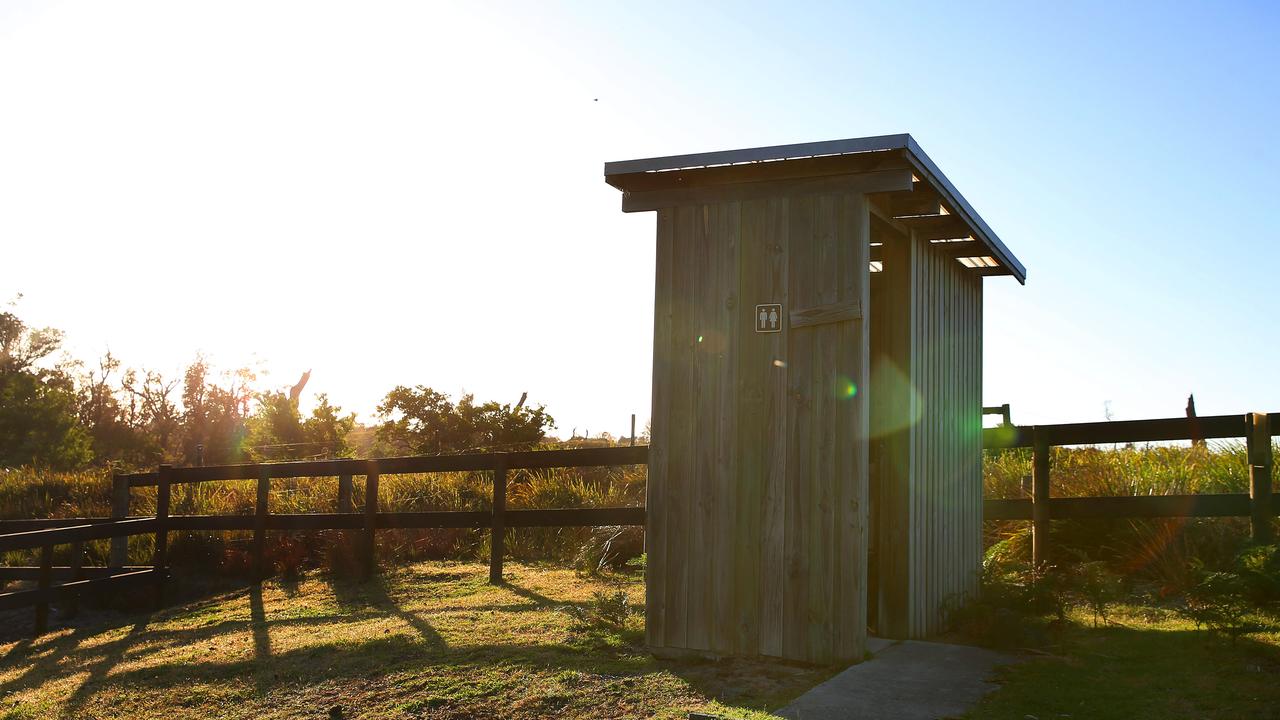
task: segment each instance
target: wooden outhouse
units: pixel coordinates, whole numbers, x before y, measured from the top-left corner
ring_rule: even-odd
[[[656,651],[691,651],[715,655],[763,655],[813,662],[862,659],[868,631],[894,639],[926,636],[940,629],[944,608],[976,590],[981,556],[982,280],[1004,274],[1024,282],[1026,270],[908,134],[606,163],[606,181],[621,190],[624,212],[657,211],[652,417],[646,536],[647,643]]]

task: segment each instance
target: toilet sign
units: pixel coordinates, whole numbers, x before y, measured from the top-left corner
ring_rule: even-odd
[[[768,333],[781,332],[783,320],[782,304],[760,304],[755,306],[755,329],[757,333]]]

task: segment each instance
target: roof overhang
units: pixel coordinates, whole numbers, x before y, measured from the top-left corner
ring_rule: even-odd
[[[987,255],[957,258],[960,262],[984,275],[1009,274],[1025,285],[1026,269],[909,134],[882,136],[660,157],[605,163],[605,182],[623,191],[623,210],[630,212],[650,210],[696,200],[750,197],[753,193],[766,194],[781,184],[791,186],[801,181],[819,191],[824,187],[853,189],[872,195],[888,221],[915,231],[935,242],[975,241]]]

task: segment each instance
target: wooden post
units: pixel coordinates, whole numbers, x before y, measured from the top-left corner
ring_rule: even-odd
[[[1272,542],[1272,520],[1274,516],[1272,509],[1271,469],[1273,465],[1271,435],[1268,415],[1264,413],[1252,413],[1246,416],[1246,437],[1248,461],[1250,466],[1251,536],[1256,543],[1265,544]]]
[[[370,460],[366,474],[364,539],[362,550],[363,551],[362,576],[364,580],[369,580],[373,575],[376,569],[376,529],[378,506],[378,494],[379,476],[376,462]]]
[[[129,510],[130,490],[127,478],[118,474],[112,474],[112,518],[118,520],[128,518]],[[112,537],[108,565],[113,568],[120,568],[127,564],[128,556],[128,537]]]
[[[336,531],[336,536],[330,551],[330,565],[333,572],[340,574],[354,575],[353,559],[356,555],[351,550],[352,542],[357,534],[349,530],[341,529]],[[353,477],[350,473],[338,476],[337,512],[343,514],[350,514],[355,512],[353,485]]]
[[[84,555],[83,541],[75,541],[71,547],[70,567],[71,581],[79,581],[84,579],[83,561]],[[78,594],[68,597],[61,614],[65,618],[71,618],[78,614]]]
[[[337,513],[354,513],[353,484],[352,474],[338,476],[338,490]]]
[[[1050,466],[1050,447],[1045,433],[1038,427],[1033,427],[1032,515],[1033,521],[1033,534],[1032,555],[1033,567],[1038,571],[1045,565],[1048,559],[1049,532]]]
[[[255,581],[260,582],[267,577],[265,562],[265,536],[268,513],[270,482],[269,468],[265,465],[260,467],[257,485],[253,542],[252,548],[253,558],[253,571]]]
[[[636,417],[633,412],[631,415],[631,425],[630,442],[630,446],[634,447],[636,443],[635,421]]]
[[[157,529],[155,536],[155,550],[153,558],[154,588],[154,605],[158,608],[163,605],[164,593],[164,575],[166,571],[167,559],[168,519],[170,504],[172,469],[172,465],[160,465],[158,475],[156,510]]]
[[[44,592],[48,592],[51,586],[53,549],[53,545],[44,545],[41,549],[40,562],[38,578],[38,589]],[[46,632],[48,628],[49,601],[46,595],[35,606],[35,617],[34,634],[38,636]]]
[[[507,469],[507,458],[505,454],[497,454],[493,478],[493,495],[491,529],[490,583],[495,585],[502,584],[503,564],[503,559],[505,551],[505,512]]]

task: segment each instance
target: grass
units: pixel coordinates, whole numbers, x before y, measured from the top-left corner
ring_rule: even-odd
[[[295,582],[269,581],[261,587],[229,591],[150,615],[97,611],[36,640],[12,638],[0,645],[0,718],[133,718],[137,720],[193,718],[543,718],[683,718],[693,709],[728,717],[764,717],[761,708],[775,708],[830,675],[834,670],[752,660],[658,660],[643,650],[643,582],[638,572],[584,578],[567,569],[511,563],[505,588],[487,585],[487,567],[474,563],[424,562],[397,569],[368,584],[334,581],[314,572]],[[598,620],[593,611],[596,593],[626,593],[633,608],[620,627]],[[29,627],[30,610],[3,623],[17,633]]]
[[[1103,561],[1124,578],[1156,585],[1163,595],[1183,593],[1193,580],[1193,567],[1215,569],[1227,566],[1249,538],[1248,518],[1185,518],[1142,520],[1058,520],[1051,523],[1050,544],[1063,559]],[[1206,493],[1248,493],[1248,471],[1245,444],[1238,441],[1216,441],[1197,447],[1186,445],[1130,445],[1110,447],[1053,448],[1051,459],[1051,494],[1055,497],[1132,496]],[[1031,475],[1031,451],[1023,449],[984,453],[984,495],[991,498],[1027,498],[1023,480]],[[1030,560],[1030,523],[1023,521],[995,521],[986,523],[986,545],[1006,559]]]
[[[1280,686],[1275,682],[1280,669],[1280,635],[1275,629],[1246,635],[1234,641],[1197,629],[1188,621],[1141,606],[1123,605],[1113,609],[1114,623],[1095,628],[1086,610],[1072,611],[1050,655],[1038,655],[1027,661],[1004,668],[998,680],[1003,686],[965,716],[971,720],[1024,720],[1028,718],[1077,718],[1134,720],[1176,718],[1218,720],[1280,717]]]

